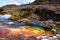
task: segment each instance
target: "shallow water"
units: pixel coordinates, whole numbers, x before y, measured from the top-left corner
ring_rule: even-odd
[[[1,17],[0,18],[0,25],[11,27],[15,27],[18,26],[16,27],[21,26],[25,26],[26,23],[18,23],[10,24],[6,24],[9,22],[13,22],[13,21],[7,18]],[[32,24],[29,26],[33,27],[37,27],[42,28],[43,26],[38,25],[40,24]]]

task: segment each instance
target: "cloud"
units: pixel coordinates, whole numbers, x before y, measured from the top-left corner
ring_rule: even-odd
[[[13,4],[20,5],[20,3],[16,2]]]
[[[27,4],[32,2],[36,0],[0,0],[0,6],[3,6],[9,4],[14,4],[18,5],[23,4]]]
[[[21,4],[26,4],[31,3],[36,0],[14,0],[17,2]]]

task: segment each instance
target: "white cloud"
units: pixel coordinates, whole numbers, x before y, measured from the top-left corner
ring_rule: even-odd
[[[36,0],[14,0],[17,2],[21,4],[27,4],[32,2]]]
[[[13,2],[15,3],[14,4],[19,5],[21,4],[17,2]]]
[[[36,0],[0,0],[0,6],[3,6],[9,4],[14,4],[18,5],[23,4],[27,4],[32,2]]]

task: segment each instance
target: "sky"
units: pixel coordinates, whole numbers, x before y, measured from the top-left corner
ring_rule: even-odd
[[[0,7],[5,5],[16,4],[16,5],[27,4],[32,2],[36,0],[0,0]]]

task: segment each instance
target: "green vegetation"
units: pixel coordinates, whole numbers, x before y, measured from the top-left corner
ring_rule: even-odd
[[[56,24],[55,29],[58,31],[56,32],[60,32],[60,25]]]
[[[33,12],[32,11],[24,10],[22,11],[17,11],[13,12],[13,15],[8,19],[10,19],[15,22],[23,22],[23,18],[28,18],[32,16],[33,14]],[[22,18],[22,19],[21,20],[21,18]]]
[[[31,16],[32,14],[31,10],[29,13],[29,11],[25,11],[24,15],[21,17],[27,18]]]
[[[19,16],[19,12],[15,12],[14,15]]]
[[[49,2],[49,0],[43,0],[43,4],[48,4]]]

